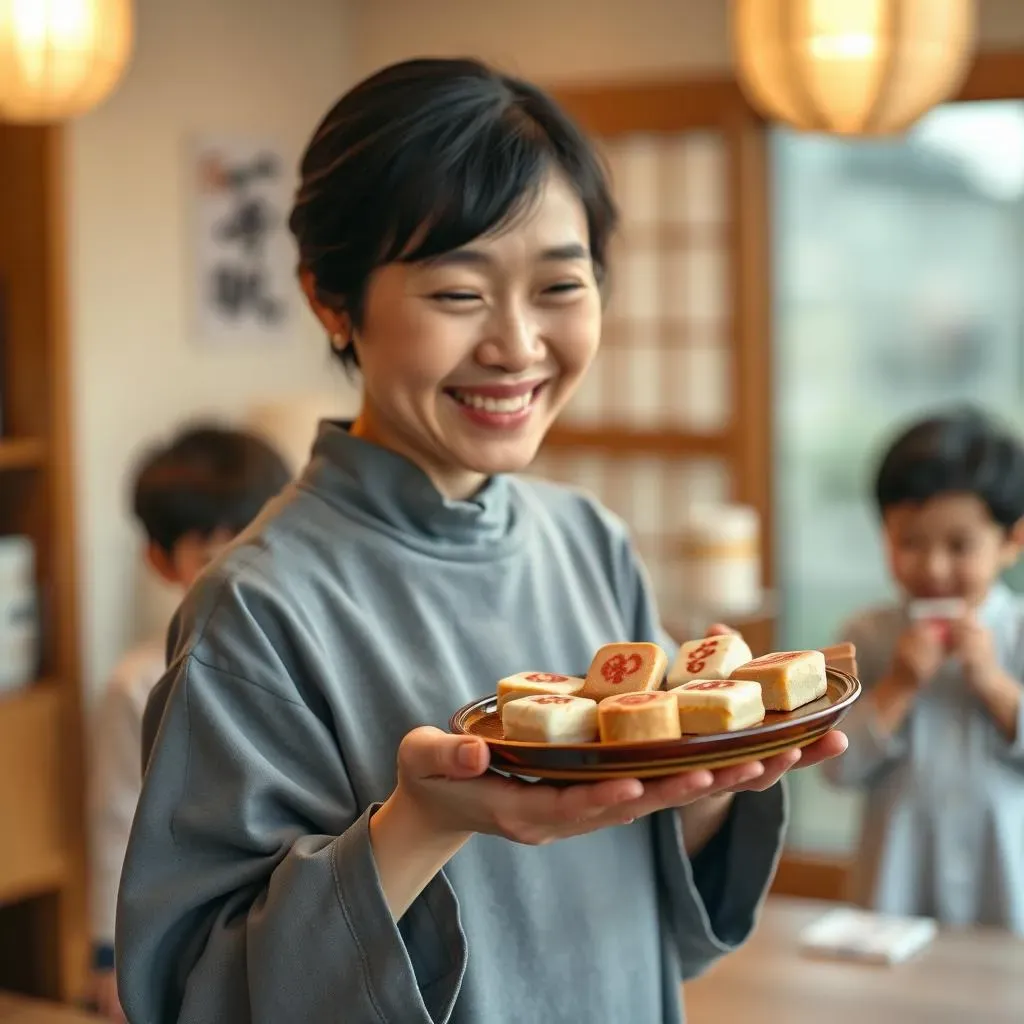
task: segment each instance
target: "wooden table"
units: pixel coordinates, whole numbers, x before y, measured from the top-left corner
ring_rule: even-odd
[[[758,928],[747,945],[686,986],[687,1024],[729,1024],[749,1021],[764,1024],[1018,1024],[1024,1021],[1024,940],[989,931],[942,931],[929,947],[912,960],[890,967],[806,958],[798,951],[797,938],[802,927],[836,905],[770,896]]]
[[[31,999],[5,992],[0,992],[0,1024],[102,1024],[101,1018],[77,1010],[69,1007]]]

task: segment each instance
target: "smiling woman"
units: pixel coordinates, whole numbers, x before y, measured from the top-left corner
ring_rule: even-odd
[[[521,672],[571,676],[606,642],[644,642],[674,653],[624,524],[582,493],[520,477],[599,348],[605,251],[616,216],[601,164],[584,136],[542,91],[472,61],[420,60],[385,69],[342,98],[313,135],[293,216],[304,291],[342,360],[362,374],[363,403],[355,423],[325,423],[304,474],[192,589],[172,628],[170,667],[147,708],[147,777],[123,877],[117,939],[120,992],[129,1018],[154,1024],[293,1020],[371,1022],[679,1024],[681,983],[746,938],[773,871],[785,813],[779,777],[802,756],[795,751],[728,769],[568,786],[530,785],[491,772],[484,740],[441,732],[452,711]],[[811,763],[841,751],[843,738],[831,734],[801,755]]]
[[[473,62],[417,61],[384,70],[343,97],[322,122],[302,164],[303,182],[290,223],[298,241],[304,289],[345,364],[362,368],[365,403],[352,433],[411,456],[449,497],[468,497],[491,473],[524,470],[595,355],[600,337],[600,286],[615,212],[601,164],[579,130],[543,93],[527,83],[496,75],[481,75]],[[415,117],[410,117],[408,85],[414,81],[420,89]]]
[[[579,199],[566,179],[553,170],[538,186],[539,191],[509,227],[476,240],[472,247],[413,263],[398,260],[373,272],[365,290],[358,327],[349,315],[314,298],[315,308],[329,331],[352,337],[348,350],[356,352],[364,383],[364,405],[352,433],[405,454],[421,465],[441,491],[453,498],[468,498],[493,473],[522,471],[531,463],[546,432],[575,389],[597,350],[600,336],[600,297],[587,242],[587,221]]]

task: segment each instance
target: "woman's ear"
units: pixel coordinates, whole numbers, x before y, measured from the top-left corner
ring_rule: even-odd
[[[337,310],[325,304],[318,295],[315,277],[309,269],[303,267],[299,274],[301,288],[311,308],[326,331],[335,350],[340,352],[349,346],[352,342],[353,327],[350,315],[346,312]]]
[[[174,584],[178,582],[178,574],[173,554],[166,551],[156,543],[148,542],[145,551],[145,560],[148,566],[166,583]]]

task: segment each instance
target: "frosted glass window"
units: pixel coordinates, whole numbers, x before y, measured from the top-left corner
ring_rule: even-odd
[[[722,345],[695,340],[691,344],[672,353],[672,371],[670,377],[676,399],[672,408],[672,422],[677,427],[697,432],[711,433],[724,429],[728,424],[730,412],[729,377],[729,354]]]
[[[659,251],[655,248],[644,247],[627,251],[621,256],[617,266],[615,286],[616,298],[615,312],[617,316],[633,321],[656,322],[660,313]]]
[[[632,460],[631,486],[638,499],[634,507],[631,525],[639,536],[662,536],[665,531],[664,497],[662,485],[666,467],[665,460],[652,457],[639,457]]]
[[[727,465],[719,459],[696,459],[687,461],[670,462],[666,483],[666,509],[667,513],[666,528],[676,533],[686,520],[688,507],[691,503],[714,503],[728,500],[730,485],[730,473]]]
[[[566,407],[563,416],[567,424],[590,427],[599,425],[606,416],[606,404],[604,398],[605,377],[607,357],[607,349],[600,349],[596,355],[590,367],[578,386],[577,390]]]
[[[692,319],[712,322],[725,319],[729,316],[730,300],[728,281],[729,268],[727,254],[719,247],[693,247],[683,255],[682,281],[686,314]]]
[[[650,429],[664,421],[661,384],[663,353],[658,346],[638,339],[620,351],[618,371],[613,387],[620,390],[622,401],[619,422],[628,422],[641,429]]]
[[[724,140],[714,132],[694,132],[673,140],[668,144],[664,158],[665,172],[663,178],[665,197],[665,219],[673,223],[688,225],[722,225],[728,220],[727,159]]]
[[[655,223],[659,218],[659,161],[660,141],[654,136],[635,135],[626,137],[609,146],[609,154],[612,180],[624,225],[642,225]]]

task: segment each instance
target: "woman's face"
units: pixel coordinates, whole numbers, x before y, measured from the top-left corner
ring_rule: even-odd
[[[575,389],[598,349],[601,324],[601,301],[590,257],[585,209],[569,185],[553,174],[532,206],[499,234],[480,238],[460,249],[418,264],[393,263],[379,269],[369,281],[362,324],[353,336],[364,381],[364,402],[354,433],[405,455],[425,470],[442,493],[453,498],[468,498],[491,474],[523,470],[531,463],[548,429]],[[328,330],[339,329],[319,310]]]

